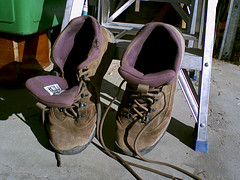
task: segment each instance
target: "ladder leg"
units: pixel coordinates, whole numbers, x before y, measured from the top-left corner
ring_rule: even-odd
[[[195,146],[195,150],[200,152],[204,152],[207,153],[208,151],[207,127],[208,107],[209,100],[210,86],[211,71],[212,61],[213,48],[214,40],[215,20],[216,12],[217,0],[208,0],[207,5],[206,13],[205,34],[204,46],[203,55],[203,64],[201,74],[200,92],[199,111],[198,117],[197,132],[197,137]]]
[[[182,90],[184,96],[187,102],[189,107],[196,122],[199,120],[197,120],[198,114],[198,103],[195,91],[195,89],[192,89],[194,88],[190,86],[190,83],[187,78],[188,75],[185,73],[183,69],[181,69],[179,73],[179,77],[178,81],[179,85]]]

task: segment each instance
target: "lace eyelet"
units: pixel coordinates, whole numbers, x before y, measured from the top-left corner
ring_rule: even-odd
[[[83,118],[87,116],[84,114],[78,113],[78,117],[76,118]]]
[[[156,110],[156,108],[150,108],[150,112],[149,110],[150,114],[151,112],[155,112]]]
[[[128,103],[127,106],[129,109],[132,105],[132,103]]]
[[[122,113],[124,114],[122,115],[128,119],[130,119],[132,115],[130,112],[129,112]]]
[[[85,72],[89,69],[86,67],[84,69],[83,67],[83,72]]]
[[[143,117],[141,122],[143,123],[147,123],[150,122],[151,118],[147,117],[149,116],[145,116]]]
[[[88,73],[84,74],[80,77],[84,79],[88,76]]]
[[[86,87],[87,86],[85,82],[83,82],[82,85],[82,87]]]
[[[86,97],[90,94],[86,93],[82,93],[81,95],[81,99],[82,98]]]
[[[79,104],[80,109],[82,107],[86,107],[87,105],[87,103],[83,102],[80,101]]]
[[[159,97],[158,99],[157,97],[153,99],[153,104],[157,101],[159,101]]]

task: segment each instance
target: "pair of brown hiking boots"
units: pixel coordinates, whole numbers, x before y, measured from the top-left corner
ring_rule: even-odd
[[[53,46],[52,53],[52,60],[59,69],[61,76],[38,76],[30,79],[26,82],[26,86],[35,98],[42,104],[49,109],[47,117],[43,117],[45,126],[48,133],[50,142],[55,151],[60,154],[75,154],[80,152],[86,148],[94,137],[97,128],[101,119],[100,94],[101,83],[114,54],[114,47],[115,41],[113,35],[99,24],[96,19],[90,16],[82,16],[72,20],[64,30],[60,34]],[[122,58],[119,73],[127,83],[125,91],[115,119],[116,123],[116,131],[115,142],[122,152],[131,155],[138,153],[144,154],[150,151],[157,143],[163,135],[167,128],[171,118],[176,81],[185,49],[183,37],[179,31],[174,27],[170,25],[162,23],[154,22],[145,25],[131,42]]]

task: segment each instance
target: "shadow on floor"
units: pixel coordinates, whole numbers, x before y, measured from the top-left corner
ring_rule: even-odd
[[[195,146],[194,129],[193,127],[185,125],[185,124],[172,117],[169,125],[167,131],[169,133],[175,137],[181,142],[187,146],[194,150]]]
[[[47,135],[42,123],[41,116],[41,110],[35,106],[36,102],[36,99],[32,97],[26,88],[18,88],[0,87],[0,121],[8,120],[9,116],[15,115],[27,125],[31,128],[31,130],[41,145],[52,152],[53,150],[49,143]],[[186,125],[174,118],[172,118],[169,126],[167,132],[171,134],[177,138],[183,143],[190,148],[194,149],[194,143],[195,143],[193,134],[195,129]],[[106,146],[110,149],[114,151],[119,151],[115,143],[114,144],[115,124],[116,110],[111,107],[105,119],[103,129],[103,136]],[[101,92],[105,93],[111,97],[115,97],[118,87],[111,83],[103,79],[103,83]],[[102,116],[105,111],[108,105],[102,103]],[[101,98],[107,99],[108,101],[112,99],[101,93]],[[117,99],[120,101],[124,91],[122,89]],[[119,106],[119,101],[118,103],[114,103]]]
[[[44,129],[41,118],[41,111],[40,109],[36,107],[36,99],[32,97],[28,90],[24,87],[20,88],[0,87],[0,119],[1,121],[5,121],[9,120],[11,116],[16,116],[16,119],[21,121],[28,125],[40,144],[47,149],[52,151],[52,149],[49,143],[48,138]]]

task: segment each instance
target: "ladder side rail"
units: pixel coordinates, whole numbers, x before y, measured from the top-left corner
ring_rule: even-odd
[[[200,91],[199,112],[198,116],[197,133],[197,137],[195,146],[195,150],[198,151],[207,153],[208,151],[207,129],[208,107],[209,102],[210,84],[211,75],[212,59],[213,52],[214,38],[215,24],[216,8],[218,0],[208,0],[206,4],[206,12],[205,31],[205,35],[203,47],[203,58],[201,76]]]

